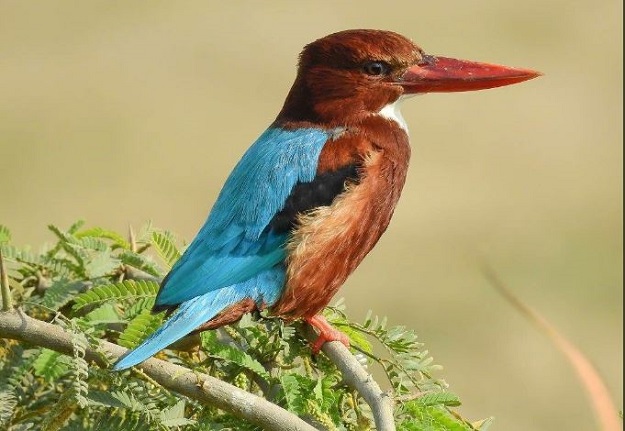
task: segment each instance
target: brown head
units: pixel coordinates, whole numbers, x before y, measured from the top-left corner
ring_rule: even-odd
[[[408,39],[394,32],[378,30],[346,30],[326,36],[307,45],[301,53],[297,76],[277,120],[278,124],[307,123],[330,127],[357,122],[364,117],[379,112],[385,107],[391,105],[404,95],[433,92],[469,91],[497,87],[524,81],[539,76],[538,72],[495,65],[426,55],[421,48]]]

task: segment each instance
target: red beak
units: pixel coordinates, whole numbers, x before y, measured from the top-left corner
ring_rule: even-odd
[[[458,92],[479,90],[509,85],[525,81],[541,75],[541,73],[533,70],[514,68],[499,65],[425,55],[422,62],[409,68],[398,83],[404,88],[406,94],[412,94],[436,92]]]

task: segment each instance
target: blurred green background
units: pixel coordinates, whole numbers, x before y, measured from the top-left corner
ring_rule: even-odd
[[[405,102],[403,112],[412,132],[413,158],[403,197],[388,232],[342,290],[352,317],[361,320],[368,309],[417,330],[464,404],[459,410],[471,420],[495,415],[495,430],[585,430],[595,428],[588,402],[570,367],[552,344],[505,303],[480,274],[479,261],[488,261],[515,292],[544,315],[587,353],[605,378],[621,409],[623,349],[622,314],[622,1],[492,1],[450,2],[356,2],[60,1],[38,2],[0,1],[0,222],[11,227],[15,243],[38,246],[51,238],[45,227],[50,222],[64,227],[82,217],[87,223],[125,231],[129,223],[138,227],[148,219],[190,241],[202,223],[228,173],[245,149],[275,117],[294,77],[297,55],[304,44],[331,32],[349,28],[390,29],[410,37],[430,53],[538,69],[546,76],[521,85],[476,93],[424,96]]]

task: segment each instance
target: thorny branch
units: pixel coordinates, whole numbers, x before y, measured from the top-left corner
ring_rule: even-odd
[[[288,411],[262,398],[206,374],[198,373],[187,368],[158,359],[152,358],[138,365],[146,375],[166,388],[205,404],[217,407],[269,430],[314,431],[314,427]],[[325,343],[322,350],[341,372],[346,383],[360,394],[372,409],[377,431],[395,431],[395,422],[393,416],[393,402],[389,395],[383,391],[373,378],[343,344],[339,342]],[[3,307],[0,313],[0,337],[13,339],[44,347],[68,355],[73,354],[72,335],[59,326],[32,318],[20,310],[12,310],[5,271],[1,271],[5,276],[0,279]],[[104,340],[100,340],[100,345],[88,348],[85,352],[85,359],[104,368],[109,367],[109,360],[114,360],[124,354],[126,350],[122,347]],[[126,274],[127,278],[160,280],[143,273]],[[317,338],[312,326],[306,325],[304,331],[307,338],[311,340]],[[3,258],[0,254],[0,266]]]
[[[13,309],[12,298],[9,289],[9,285],[7,272],[5,267],[1,248],[0,250],[0,294],[2,306],[2,311],[8,311]]]
[[[315,428],[293,414],[266,400],[206,374],[196,372],[181,366],[157,359],[151,358],[137,366],[148,376],[166,388],[207,405],[215,406],[268,430],[315,431]],[[0,312],[0,337],[9,338],[48,348],[69,355],[73,354],[72,335],[61,327],[29,317],[21,310]],[[101,340],[99,347],[86,349],[85,359],[103,368],[109,365],[104,355],[114,360],[122,355],[127,350],[115,344]]]
[[[293,414],[266,400],[208,375],[200,374],[183,367],[153,358],[139,365],[145,374],[166,388],[208,405],[216,406],[226,411],[269,430],[295,430],[311,431],[316,429]],[[381,388],[350,351],[339,342],[325,343],[322,349],[343,375],[345,381],[352,389],[356,390],[371,407],[377,431],[395,431],[392,399]],[[51,349],[67,355],[72,355],[72,335],[58,326],[31,318],[20,310],[0,311],[0,337],[11,338]],[[99,348],[91,348],[86,351],[85,359],[95,363],[101,367],[108,367],[108,361],[101,355],[104,354],[113,360],[125,353],[125,349],[115,344],[101,340]],[[306,325],[305,334],[307,338],[313,339],[317,336],[311,326]],[[153,278],[134,274],[136,278]]]
[[[384,392],[371,374],[367,372],[361,364],[351,352],[341,343],[336,341],[325,343],[322,350],[338,368],[343,375],[345,383],[360,394],[370,407],[375,421],[377,431],[396,431],[395,422],[393,414],[393,400],[388,393]],[[128,267],[131,272],[127,272],[126,277],[133,279],[146,279],[160,282],[160,280],[149,275]],[[307,324],[303,325],[305,337],[311,341],[315,340],[317,336],[312,326]]]
[[[324,343],[322,350],[338,368],[341,372],[345,381],[350,387],[358,392],[370,406],[373,413],[377,431],[396,431],[393,413],[393,401],[389,394],[384,392],[373,378],[373,376],[366,371],[360,363],[342,343],[337,341]],[[310,325],[306,325],[305,334],[308,339],[312,340],[316,338],[316,334]]]

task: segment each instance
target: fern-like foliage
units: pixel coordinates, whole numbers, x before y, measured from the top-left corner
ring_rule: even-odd
[[[167,231],[162,232],[158,231],[152,231],[152,241],[155,248],[160,256],[168,267],[171,268],[176,261],[180,258],[181,254],[176,245],[173,235]]]
[[[124,347],[131,349],[135,347],[139,344],[160,326],[162,322],[162,315],[153,315],[148,308],[137,315],[129,322],[124,330],[119,337],[118,344]]]
[[[8,227],[4,226],[5,225],[0,225],[0,244],[10,242],[11,238],[11,235],[9,230]]]
[[[163,315],[150,313],[160,285],[157,281],[182,255],[173,234],[147,225],[127,239],[119,233],[78,222],[66,229],[49,226],[57,241],[37,252],[13,246],[9,229],[0,225],[0,246],[9,271],[9,282],[14,301],[33,317],[54,321],[73,334],[73,353],[68,356],[43,348],[0,339],[0,428],[10,430],[193,430],[257,430],[254,426],[216,408],[204,406],[166,390],[141,374],[129,370],[121,373],[89,366],[84,357],[86,349],[103,338],[129,348],[133,348],[162,323]],[[244,317],[238,324],[192,336],[159,353],[159,357],[223,380],[263,397],[293,412],[321,429],[334,430],[372,430],[374,422],[368,406],[359,395],[344,385],[339,370],[323,355],[311,356],[310,348],[295,327],[264,314]],[[370,313],[362,324],[349,320],[343,303],[339,302],[325,311],[327,319],[350,337],[354,352],[365,366],[381,370],[396,401],[395,419],[399,430],[458,431],[485,430],[493,420],[488,419],[471,424],[451,411],[461,403],[439,376],[439,368],[414,332],[404,327],[389,326],[386,320]],[[149,254],[153,251],[161,259],[163,268]]]
[[[132,280],[125,280],[117,283],[95,286],[74,298],[74,311],[78,311],[84,307],[88,306],[101,305],[104,303],[113,301],[118,302],[129,302],[147,298],[154,298],[158,290],[158,282],[142,280],[138,281]]]

